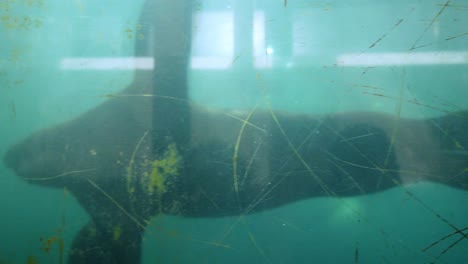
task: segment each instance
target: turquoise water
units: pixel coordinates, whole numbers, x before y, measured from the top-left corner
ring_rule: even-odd
[[[395,114],[399,110],[402,117],[426,118],[468,108],[468,81],[466,19],[468,1],[451,2],[444,8],[444,2],[428,1],[383,1],[377,4],[372,1],[319,1],[217,1],[196,1],[196,11],[200,16],[195,20],[193,57],[217,57],[228,61],[229,68],[209,69],[197,66],[190,70],[191,101],[215,109],[252,109],[261,99],[264,90],[274,110],[298,113],[320,114],[355,111],[369,111]],[[468,226],[467,192],[431,183],[420,183],[407,187],[417,200],[398,188],[377,194],[350,198],[314,198],[250,216],[213,219],[185,219],[172,216],[160,216],[153,219],[144,236],[143,263],[429,263],[439,256],[444,249],[460,237],[454,236],[425,252],[421,250],[454,231],[435,214],[440,215],[459,228]],[[66,70],[60,68],[60,59],[90,57],[132,57],[135,41],[146,41],[145,36],[139,40],[139,14],[143,1],[102,1],[98,4],[91,1],[56,1],[0,0],[0,88],[0,157],[11,146],[35,131],[69,120],[109,99],[105,95],[119,92],[131,82],[135,73],[127,70]],[[67,190],[47,188],[26,183],[1,164],[0,169],[0,263],[27,263],[33,259],[39,263],[59,263],[60,253],[58,238],[63,238],[65,257],[73,237],[90,218]],[[444,52],[461,52],[465,58],[463,63],[442,63],[371,66],[340,66],[339,54],[362,54],[405,53],[414,46],[413,52],[435,57]],[[441,263],[462,263],[467,261],[468,243],[466,238],[436,260]],[[252,31],[256,16],[264,37],[260,38],[258,51],[251,44],[256,41]],[[396,99],[403,95],[407,102],[400,104]],[[225,41],[234,33],[233,44]],[[46,250],[47,240],[52,241],[50,250]],[[215,48],[209,45],[215,39]],[[389,97],[375,96],[382,93]]]

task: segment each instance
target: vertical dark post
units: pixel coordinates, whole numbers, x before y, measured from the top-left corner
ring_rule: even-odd
[[[189,142],[191,126],[190,117],[190,105],[188,101],[188,65],[190,60],[192,21],[192,0],[150,0],[144,4],[141,15],[140,22],[144,39],[136,42],[136,56],[154,57],[154,69],[147,81],[146,86],[151,86],[151,89],[143,89],[154,95],[152,103],[152,129],[154,152],[158,153],[167,147],[167,144],[174,142],[178,147],[179,151],[183,151],[182,146],[187,146]]]

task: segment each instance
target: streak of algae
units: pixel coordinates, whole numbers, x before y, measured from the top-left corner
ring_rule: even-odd
[[[151,160],[146,159],[144,154],[142,162],[138,162],[137,152],[148,132],[144,134],[137,144],[126,169],[127,190],[130,196],[131,204],[134,205],[138,202],[135,196],[136,189],[140,189],[147,198],[149,203],[155,200],[159,207],[160,213],[162,210],[162,195],[167,191],[172,179],[179,174],[182,159],[178,151],[175,143],[169,144],[163,154],[158,158]],[[177,201],[171,204],[172,208],[167,208],[172,212],[177,212],[178,208]],[[139,178],[139,187],[137,184]]]
[[[38,262],[34,256],[28,256],[26,262],[28,264],[37,264]]]
[[[120,225],[118,225],[114,228],[113,233],[113,237],[114,241],[116,241],[120,239],[122,233],[122,229]]]
[[[149,181],[149,184],[147,184],[147,190],[149,194],[153,194],[155,189],[157,190],[160,195],[167,191],[167,186],[169,178],[179,175],[179,170],[181,158],[174,143],[171,143],[168,147],[161,159],[154,160],[151,164],[151,173],[147,179],[143,178],[141,183],[145,186],[147,181]]]

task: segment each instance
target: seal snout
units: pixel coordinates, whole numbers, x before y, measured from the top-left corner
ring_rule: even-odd
[[[6,166],[7,167],[15,171],[16,174],[21,177],[31,177],[33,173],[39,169],[36,163],[43,154],[36,148],[31,148],[30,141],[25,141],[18,144],[14,145],[8,149],[3,158],[3,161]]]
[[[17,148],[13,147],[9,149],[8,150],[3,157],[3,161],[7,168],[13,169],[17,168],[19,161],[18,156],[15,150]]]

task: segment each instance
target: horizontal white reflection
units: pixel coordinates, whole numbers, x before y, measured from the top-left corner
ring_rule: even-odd
[[[445,64],[468,64],[468,52],[410,52],[406,53],[371,53],[361,54],[355,53],[339,55],[337,58],[337,65],[343,67],[366,66],[370,67],[375,66],[410,65],[422,65]]]
[[[60,69],[65,70],[154,70],[154,58],[150,57],[129,57],[107,58],[87,58],[82,57],[78,58],[63,58],[60,62]],[[211,56],[213,57],[191,57],[191,69],[227,69],[233,64],[233,58],[231,57]]]
[[[104,58],[80,57],[78,58],[63,58],[60,62],[60,69],[65,70],[150,70],[154,69],[154,59],[151,57],[120,57]]]
[[[214,56],[212,57],[192,57],[191,60],[191,68],[194,69],[204,69],[217,70],[228,69],[232,64],[234,60],[233,57],[223,57],[219,56],[219,57]]]

